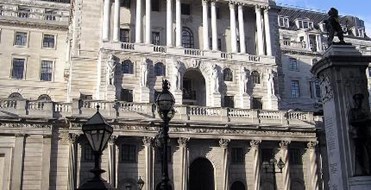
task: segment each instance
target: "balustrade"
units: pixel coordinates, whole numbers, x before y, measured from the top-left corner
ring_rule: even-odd
[[[140,103],[116,101],[80,100],[73,100],[73,103],[66,103],[46,101],[31,101],[22,99],[18,100],[12,99],[2,99],[0,102],[0,113],[11,113],[16,114],[21,117],[24,116],[30,116],[42,118],[44,117],[48,118],[53,117],[57,118],[70,116],[90,118],[96,111],[97,104],[100,106],[100,111],[104,117],[111,118],[156,118],[156,112],[155,105],[151,103]],[[296,112],[281,111],[259,110],[253,110],[233,108],[212,107],[194,106],[180,105],[182,106],[175,106],[176,116],[173,120],[185,120],[205,122],[227,122],[243,124],[273,124],[278,125],[280,124],[284,126],[292,124],[295,125],[314,125],[314,119],[312,113],[308,112]],[[0,114],[1,118],[4,114]]]
[[[65,11],[65,14],[61,13],[53,12],[33,11],[31,11],[31,10],[31,6],[30,9],[21,9],[17,10],[9,8],[6,8],[0,7],[0,16],[4,16],[17,17],[23,19],[43,20],[54,21],[64,22],[66,25],[69,19],[68,10]],[[37,8],[32,8],[32,9],[36,9]]]

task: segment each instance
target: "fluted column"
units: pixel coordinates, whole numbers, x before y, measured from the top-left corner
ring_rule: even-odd
[[[309,188],[313,190],[317,190],[319,189],[318,180],[317,164],[316,147],[318,143],[317,141],[312,141],[307,143],[307,151],[309,152],[310,172],[310,177],[311,175],[310,184],[311,188]]]
[[[290,190],[291,181],[290,174],[290,166],[288,150],[288,146],[290,143],[290,141],[281,141],[279,144],[282,155],[282,159],[285,164],[285,165],[282,170],[283,182],[283,190]]]
[[[116,148],[117,136],[111,136],[111,137],[108,143],[108,171],[108,182],[114,187],[116,187],[116,153],[117,155]]]
[[[228,149],[228,145],[230,141],[230,139],[220,139],[219,142],[220,147],[223,149],[222,161],[223,165],[221,166],[223,167],[222,170],[223,174],[222,172],[223,177],[222,188],[224,190],[228,190],[229,182],[228,183],[229,175],[229,170]]]
[[[217,41],[218,43],[217,34],[217,25],[216,10],[215,1],[212,1],[211,4],[211,22],[212,38],[212,50],[216,51],[218,50],[218,46]]]
[[[260,190],[260,178],[261,174],[260,167],[260,150],[259,145],[260,147],[261,140],[251,140],[250,143],[251,148],[250,152],[251,151],[253,155],[253,190]]]
[[[177,47],[181,47],[182,46],[181,37],[182,28],[181,19],[181,4],[180,0],[176,0],[176,45]]]
[[[172,0],[167,0],[167,6],[166,23],[166,37],[167,46],[172,47],[173,45],[173,31],[172,14]]]
[[[119,39],[120,29],[120,0],[115,0],[114,9],[114,21],[113,25],[114,23],[113,30],[113,41],[117,42],[121,39]]]
[[[77,151],[77,140],[79,135],[75,134],[66,134],[68,135],[67,139],[69,144],[69,153],[68,172],[68,185],[67,189],[74,189],[77,187],[77,183],[76,176],[77,175],[76,168],[76,163],[77,157],[76,159]]]
[[[238,6],[238,15],[239,31],[239,37],[240,41],[239,39],[240,45],[240,53],[246,53],[245,36],[244,24],[243,11],[243,5],[239,3]]]
[[[181,185],[180,190],[187,190],[188,174],[188,155],[187,144],[189,140],[189,138],[179,138],[178,141],[179,146],[181,153],[181,165],[180,176],[182,177],[181,180]]]
[[[256,19],[256,24],[257,32],[256,30],[257,40],[257,54],[260,55],[264,55],[263,37],[262,25],[262,21],[261,8],[258,6],[255,7]]]
[[[103,21],[103,26],[102,37],[103,41],[108,41],[109,39],[110,22],[110,0],[104,0],[104,4]]]
[[[141,37],[142,33],[142,0],[136,0],[136,17],[135,21],[136,19],[135,32],[135,43],[142,43],[142,35]]]
[[[208,0],[202,0],[203,19],[203,49],[205,50],[209,50],[209,35],[208,12]]]
[[[264,9],[264,19],[265,33],[266,47],[266,51],[268,56],[272,56],[271,38],[270,31],[269,13],[269,8],[265,8],[267,9]]]
[[[145,175],[144,180],[146,185],[144,186],[145,188],[145,190],[151,190],[152,178],[153,173],[152,169],[153,169],[152,148],[153,137],[143,137],[143,140],[142,140],[145,147]]]
[[[151,0],[145,0],[146,4],[146,14],[145,21],[146,25],[145,30],[146,28],[145,33],[145,43],[147,44],[151,44]]]
[[[237,51],[237,46],[236,29],[236,19],[235,6],[234,2],[230,2],[229,4],[230,16],[230,23],[231,39],[231,49],[233,53],[236,53]]]

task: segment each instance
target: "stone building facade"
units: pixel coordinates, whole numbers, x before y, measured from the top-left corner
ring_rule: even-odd
[[[149,0],[1,0],[0,5],[0,26],[1,38],[0,59],[3,63],[0,78],[0,188],[5,189],[76,189],[92,175],[88,172],[93,166],[91,150],[81,131],[81,125],[95,113],[97,104],[101,109],[101,113],[114,128],[114,133],[103,155],[102,165],[107,172],[102,176],[119,189],[136,189],[136,182],[139,176],[145,181],[144,190],[158,189],[161,171],[158,153],[154,140],[162,122],[155,110],[153,103],[161,88],[161,79],[169,79],[176,102],[175,107],[176,113],[170,124],[169,169],[172,189],[186,190],[199,185],[203,181],[203,189],[273,189],[275,183],[279,189],[324,189],[326,185],[325,166],[321,166],[326,157],[318,147],[319,119],[310,112],[288,110],[290,106],[284,105],[287,76],[284,66],[286,58],[285,47],[279,41],[284,30],[277,27],[282,8],[267,0],[251,1]],[[273,174],[265,171],[261,163],[272,158],[281,159],[286,163],[281,173]]]

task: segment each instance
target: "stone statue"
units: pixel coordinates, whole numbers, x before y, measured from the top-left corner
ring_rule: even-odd
[[[334,36],[337,35],[337,36],[340,41],[338,44],[347,44],[344,40],[344,32],[339,22],[339,19],[338,10],[334,8],[331,8],[328,13],[329,17],[328,19],[324,21],[328,34],[328,46],[332,45],[333,43]]]
[[[216,64],[215,63],[212,67],[212,71],[211,76],[212,81],[214,81],[214,93],[218,93],[219,91],[219,80],[218,73],[218,69]]]
[[[116,65],[113,55],[111,54],[107,60],[107,67],[108,83],[110,85],[114,85],[114,81],[115,69]]]
[[[145,61],[143,61],[141,65],[141,70],[142,74],[141,78],[142,76],[141,85],[143,87],[147,87],[148,75],[148,69],[147,62]]]
[[[180,79],[181,75],[180,70],[181,66],[179,62],[177,61],[175,64],[173,74],[174,72],[175,89],[178,90],[179,90],[181,85],[180,84]]]
[[[270,69],[268,69],[268,74],[267,72],[268,77],[266,78],[268,78],[267,82],[268,88],[268,94],[271,95],[275,95],[274,80],[274,74],[272,70]]]
[[[354,149],[355,155],[354,162],[355,166],[354,173],[355,176],[371,176],[371,125],[370,127],[371,122],[368,111],[362,108],[362,103],[364,98],[364,94],[355,94],[353,97],[354,104],[354,108],[351,108],[349,112],[349,121],[351,126],[350,131],[350,135],[353,140],[354,144]]]
[[[242,68],[241,77],[241,81],[240,83],[241,87],[239,87],[243,90],[243,94],[247,94],[248,92],[248,83],[250,72],[247,68]]]

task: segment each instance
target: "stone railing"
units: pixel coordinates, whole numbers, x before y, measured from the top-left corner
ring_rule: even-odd
[[[275,64],[275,58],[271,56],[264,56],[254,55],[235,53],[216,51],[195,49],[187,48],[171,47],[163,46],[148,44],[142,44],[123,42],[118,43],[112,42],[107,42],[103,44],[103,48],[112,50],[132,52],[154,54],[165,53],[168,55],[182,56],[189,57],[208,59],[214,59],[229,60],[233,59],[235,61],[245,61],[257,63],[271,64]]]
[[[0,18],[2,18],[6,19],[12,17],[13,17],[24,20],[26,19],[29,21],[38,21],[42,20],[42,22],[49,21],[49,22],[53,22],[65,24],[67,25],[68,23],[69,18],[69,14],[68,10],[61,12],[50,13],[46,12],[39,10],[31,10],[36,8],[30,7],[30,10],[20,10],[13,9],[1,7],[0,10]]]
[[[65,103],[46,101],[34,101],[19,99],[20,100],[6,99],[0,101],[0,117],[44,118],[48,119],[55,118],[73,117],[82,118],[88,118],[96,113],[98,104],[101,115],[108,119],[134,119],[139,120],[143,119],[160,120],[154,104],[150,103],[138,103],[117,101],[75,100],[71,103]],[[178,105],[174,107],[176,112],[173,121],[184,122],[188,121],[204,123],[218,123],[248,125],[265,125],[286,126],[290,125],[295,126],[314,126],[314,119],[312,113],[308,112],[300,112],[278,111],[243,109],[233,108],[211,107]]]

